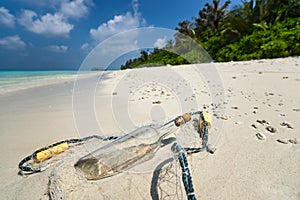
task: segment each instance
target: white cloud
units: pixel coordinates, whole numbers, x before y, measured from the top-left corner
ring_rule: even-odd
[[[85,50],[90,49],[90,47],[89,43],[86,43],[82,44],[80,48],[81,50]]]
[[[117,15],[112,19],[111,19],[105,23],[101,24],[97,29],[90,29],[90,34],[93,39],[99,42],[103,40],[112,35],[131,29],[137,28],[145,25],[146,23],[145,19],[144,19],[138,11],[138,4],[136,0],[132,1],[134,13],[128,12],[124,15]]]
[[[51,45],[46,47],[47,50],[59,53],[64,53],[68,50],[68,46],[62,45]]]
[[[94,5],[93,0],[45,0],[44,3],[33,3],[36,1],[29,1],[26,3],[35,4],[41,6],[47,6],[54,9],[58,12],[51,13],[47,13],[43,15],[39,15],[35,12],[31,10],[23,10],[18,18],[19,24],[23,26],[28,30],[33,33],[40,34],[46,36],[59,36],[68,37],[71,31],[74,27],[74,25],[68,21],[71,19],[79,19],[86,16],[89,12],[89,7]]]
[[[23,10],[23,11],[18,21],[20,24],[30,31],[37,34],[40,34],[48,36],[62,36],[67,37],[72,29],[74,28],[74,25],[68,23],[62,15],[57,13],[53,14],[48,13],[44,15],[39,18],[35,12],[30,10]]]
[[[68,18],[73,18],[78,19],[83,17],[87,15],[89,11],[89,6],[93,4],[92,3],[91,1],[81,0],[68,1],[70,0],[66,1],[63,1],[61,5],[60,12],[62,15]]]
[[[165,46],[167,43],[167,37],[166,36],[163,38],[158,38],[153,45],[155,48],[159,48],[160,49],[164,47],[165,47]]]
[[[17,50],[24,49],[26,45],[24,41],[22,41],[20,37],[17,35],[13,35],[15,36],[8,36],[2,39],[0,39],[0,46],[1,46],[6,49]]]
[[[115,61],[118,57],[125,54],[136,50],[139,49],[138,42],[136,38],[139,32],[137,30],[135,31],[124,32],[113,36],[106,40],[102,42],[91,51],[84,61],[81,66],[81,69],[89,69],[92,67],[96,66],[100,66],[104,68],[108,67],[111,63]]]
[[[0,24],[2,24],[8,27],[14,27],[15,21],[15,17],[11,14],[10,14],[9,10],[5,9],[7,8],[1,7],[0,8]]]

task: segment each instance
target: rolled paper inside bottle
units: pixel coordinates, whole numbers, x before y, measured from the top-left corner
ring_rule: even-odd
[[[141,163],[151,159],[160,145],[160,139],[159,134],[156,130],[151,127],[142,127],[130,133],[129,133],[118,139],[114,141],[79,159],[75,165],[74,164],[75,168],[82,172],[88,180],[95,180],[111,176],[126,170],[135,166]]]

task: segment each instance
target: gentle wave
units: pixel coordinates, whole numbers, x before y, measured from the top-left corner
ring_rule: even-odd
[[[30,88],[35,87],[68,81],[72,81],[76,79],[79,75],[85,74],[89,74],[92,72],[82,72],[78,73],[78,71],[0,71],[0,94],[17,91]]]

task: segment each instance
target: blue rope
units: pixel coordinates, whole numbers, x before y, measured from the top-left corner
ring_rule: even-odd
[[[193,186],[192,179],[188,165],[187,159],[186,157],[186,153],[183,147],[176,143],[174,143],[174,145],[172,147],[172,151],[177,154],[177,157],[179,161],[182,171],[182,179],[185,189],[188,200],[196,200],[196,199]]]
[[[186,153],[190,154],[200,152],[206,150],[207,150],[208,146],[207,147],[208,137],[208,131],[206,119],[205,119],[202,111],[199,111],[194,113],[190,113],[191,115],[196,114],[200,114],[200,117],[203,122],[203,130],[199,129],[198,132],[200,138],[202,138],[202,146],[195,148],[188,147],[184,148],[175,142],[172,147],[172,151],[177,154],[177,157],[179,161],[182,171],[182,179],[185,189],[188,200],[196,200],[196,199],[193,186],[192,179],[189,168],[188,169],[188,164],[186,156]]]

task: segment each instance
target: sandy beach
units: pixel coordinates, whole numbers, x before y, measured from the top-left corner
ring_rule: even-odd
[[[209,143],[218,149],[214,154],[202,153],[190,155],[188,159],[197,199],[300,199],[300,93],[300,59],[296,57],[238,62],[197,64],[181,66],[132,69],[117,71],[101,72],[97,75],[93,74],[45,85],[0,94],[0,148],[1,152],[0,183],[0,199],[49,199],[49,179],[56,173],[65,183],[64,199],[186,199],[177,162],[164,160],[172,158],[170,144],[158,151],[150,164],[137,166],[131,171],[97,181],[78,180],[74,177],[63,179],[65,171],[74,171],[73,164],[81,156],[70,150],[68,157],[62,157],[69,162],[59,162],[43,172],[27,176],[18,175],[18,164],[21,159],[39,148],[63,139],[84,137],[92,134],[105,135],[125,133],[143,125],[169,120],[183,113],[200,110],[208,111],[212,116],[213,127],[209,130]],[[189,142],[184,135],[179,135],[177,141]],[[263,139],[259,139],[258,132]],[[96,149],[97,145],[90,148]]]

